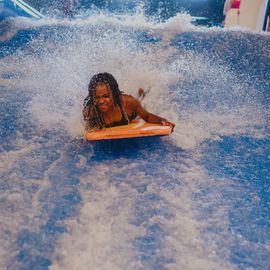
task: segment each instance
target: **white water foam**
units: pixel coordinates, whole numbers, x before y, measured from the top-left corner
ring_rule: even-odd
[[[123,269],[141,269],[152,268],[156,260],[163,257],[171,262],[160,263],[167,269],[175,270],[180,268],[189,269],[233,269],[230,265],[217,258],[218,251],[215,245],[205,247],[200,232],[204,224],[197,222],[193,215],[192,202],[190,196],[196,189],[197,181],[206,177],[200,167],[190,160],[185,160],[180,169],[181,174],[175,177],[185,180],[181,186],[172,190],[166,190],[158,185],[165,179],[148,177],[138,168],[144,164],[138,161],[127,165],[122,164],[125,160],[120,160],[118,166],[114,164],[108,164],[96,165],[90,169],[95,171],[94,178],[90,171],[81,178],[81,193],[83,197],[82,207],[77,217],[66,222],[69,232],[62,236],[55,254],[54,262],[49,270],[72,269],[89,269],[90,265],[92,270]],[[149,233],[146,226],[158,224],[164,230],[165,234],[151,262],[146,262],[140,259],[145,254],[135,248],[134,243],[138,237],[146,237]],[[158,211],[170,213],[174,217],[172,218],[157,214],[151,217],[145,217],[145,222],[138,226],[132,222],[136,216],[134,212],[134,206],[138,203],[138,199],[148,195],[155,194],[161,197],[161,201],[145,202],[145,207],[153,207]],[[115,174],[124,174],[128,176],[124,181],[112,183]],[[148,187],[142,194],[137,187],[144,185]],[[165,174],[169,173],[168,168],[164,168]],[[175,167],[171,163],[171,168]]]
[[[124,19],[110,18],[103,14],[86,20],[75,20],[75,22],[39,21],[40,25],[46,26],[54,24],[63,26],[70,30],[70,26],[84,26],[69,36],[63,31],[63,40],[59,40],[52,35],[45,41],[42,33],[16,54],[1,59],[0,75],[10,74],[14,77],[1,79],[1,84],[9,91],[20,90],[22,94],[31,97],[26,109],[30,116],[27,120],[37,126],[36,134],[53,129],[60,131],[65,130],[74,138],[83,133],[83,126],[81,112],[83,99],[87,94],[87,85],[91,76],[96,73],[104,71],[111,72],[117,79],[122,90],[134,95],[139,87],[151,90],[144,102],[147,110],[168,118],[176,123],[176,128],[172,136],[163,140],[171,140],[184,149],[195,148],[206,139],[220,139],[222,135],[247,134],[257,137],[265,135],[255,127],[263,121],[262,112],[253,104],[239,102],[237,106],[231,106],[231,101],[242,96],[244,101],[249,101],[249,97],[245,95],[248,86],[235,78],[233,74],[222,65],[214,65],[205,57],[189,52],[183,52],[168,45],[167,33],[176,33],[178,20],[173,18],[170,22],[153,24],[144,22],[140,24],[136,20],[141,21],[141,17],[134,17],[133,24],[125,25]],[[150,224],[158,223],[168,234],[160,248],[160,254],[172,259],[171,265],[166,264],[167,269],[177,269],[180,264],[186,269],[197,269],[199,265],[203,265],[203,269],[228,269],[232,267],[216,257],[217,249],[214,245],[206,249],[200,230],[203,225],[198,223],[194,217],[195,213],[191,206],[192,202],[190,196],[195,190],[193,184],[210,178],[194,162],[189,161],[175,178],[185,179],[184,188],[179,188],[172,192],[164,191],[156,186],[154,177],[150,179],[134,165],[123,166],[129,161],[124,160],[122,164],[106,164],[94,166],[80,180],[82,185],[81,192],[83,199],[79,216],[66,222],[70,230],[59,241],[52,269],[89,269],[89,265],[93,265],[93,269],[141,269],[143,262],[136,257],[138,252],[131,244],[136,238],[146,236],[145,228],[136,226],[132,222],[132,207],[140,196],[136,190],[130,187],[131,182],[149,185],[147,192],[158,194],[176,217],[170,220],[157,216],[150,220]],[[35,144],[30,146],[26,145],[20,151],[5,151],[1,170],[20,181],[20,177],[11,173],[16,169],[16,154],[23,159],[36,148]],[[13,230],[24,227],[25,214],[28,220],[33,216],[24,212],[31,204],[27,200],[26,207],[17,209],[10,219],[0,227],[9,228],[12,219],[16,220]],[[130,35],[131,28],[137,25],[136,31],[144,31],[163,39],[154,45],[149,43],[143,44]],[[119,186],[110,184],[108,175],[120,170],[125,174],[134,167],[135,174]],[[189,95],[193,96],[209,97],[215,105],[209,111],[204,103],[187,106]],[[17,205],[22,205],[28,194],[22,195],[15,190],[6,196]],[[191,80],[203,81],[209,87],[201,89],[194,87],[185,90],[183,82]],[[226,209],[222,209],[220,218],[226,232]],[[227,96],[222,90],[225,83],[229,84],[231,91]],[[2,250],[8,250],[2,257],[8,257],[9,237]],[[82,155],[79,166],[87,166],[87,161]],[[45,184],[40,189],[48,188],[45,175]],[[94,185],[93,189],[87,190],[87,185]],[[227,235],[222,235],[220,240],[224,240]],[[38,162],[30,158],[29,163]],[[18,146],[22,143],[18,141],[14,144]],[[32,28],[37,23],[31,22]]]
[[[150,111],[167,118],[176,123],[176,128],[172,137],[180,147],[187,148],[197,146],[202,140],[229,134],[229,129],[235,134],[239,128],[239,122],[243,128],[250,125],[250,118],[240,111],[248,112],[249,108],[236,108],[232,110],[227,108],[228,104],[216,107],[212,111],[204,112],[205,108],[183,111],[179,104],[183,103],[186,95],[178,85],[171,94],[168,88],[184,80],[209,80],[208,85],[209,89],[198,90],[198,95],[208,95],[211,100],[213,93],[217,103],[221,102],[219,90],[221,85],[229,81],[233,90],[230,99],[245,92],[245,86],[235,80],[234,75],[223,66],[215,66],[206,59],[191,53],[185,52],[182,56],[174,47],[168,47],[166,38],[154,45],[148,44],[142,45],[118,28],[115,29],[115,24],[109,25],[110,20],[115,20],[120,26],[121,22],[126,27],[125,21],[114,18],[108,18],[103,14],[96,17],[92,17],[87,20],[77,20],[84,26],[96,24],[93,30],[81,29],[76,32],[77,45],[71,36],[64,41],[68,44],[54,44],[53,38],[44,44],[42,37],[34,40],[29,45],[31,50],[40,46],[45,47],[45,55],[32,54],[28,56],[22,55],[20,60],[10,57],[4,59],[4,72],[12,70],[16,65],[16,71],[19,75],[18,79],[4,80],[5,85],[10,84],[11,88],[15,84],[27,89],[32,89],[34,95],[29,109],[37,121],[48,127],[60,125],[66,128],[75,137],[83,133],[83,126],[81,114],[81,106],[83,98],[87,95],[87,85],[91,76],[98,72],[106,71],[112,73],[118,81],[121,89],[135,96],[137,88],[151,89],[143,104]],[[155,26],[145,24],[145,29],[149,31],[156,27],[162,33],[168,33],[175,30],[179,19],[179,15],[167,22],[159,23]],[[141,30],[143,28],[136,20],[132,22]],[[101,24],[106,24],[107,31],[102,28],[96,27]],[[196,95],[196,89],[184,90],[191,91],[190,95]],[[61,22],[64,26],[76,22]],[[143,17],[139,16],[138,20],[141,21]],[[255,122],[259,119],[253,117]]]
[[[37,140],[36,142],[37,136],[30,141],[23,138],[24,136],[22,132],[17,132],[17,139],[12,143],[16,146],[14,150],[6,151],[1,151],[0,160],[0,177],[5,183],[8,189],[4,188],[0,193],[1,196],[0,225],[1,230],[0,235],[1,242],[0,247],[0,269],[7,269],[7,266],[13,255],[15,258],[17,250],[14,250],[17,234],[20,230],[28,230],[26,229],[38,230],[39,226],[43,224],[44,220],[44,216],[40,216],[40,211],[42,206],[39,201],[40,195],[42,191],[48,189],[50,185],[47,174],[50,168],[45,172],[43,180],[38,181],[35,176],[25,178],[23,175],[29,170],[31,175],[31,168],[37,167],[47,161],[41,157],[37,158],[33,158],[33,152],[44,148],[50,144],[50,142],[41,145]]]

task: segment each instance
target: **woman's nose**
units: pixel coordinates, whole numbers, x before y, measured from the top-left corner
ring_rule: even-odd
[[[102,104],[104,101],[104,97],[103,99],[102,97],[98,99],[98,104]]]

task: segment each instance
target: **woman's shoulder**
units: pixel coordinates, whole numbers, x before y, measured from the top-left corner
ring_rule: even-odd
[[[131,95],[126,94],[122,94],[121,96],[122,102],[126,105],[124,106],[130,107],[134,108],[133,109],[137,107],[138,105],[139,104],[140,104],[138,100]]]
[[[137,101],[138,100],[131,95],[126,94],[122,94],[121,97],[122,101],[129,103],[132,103]]]

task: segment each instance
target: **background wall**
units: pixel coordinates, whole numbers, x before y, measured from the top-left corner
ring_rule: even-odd
[[[158,14],[162,19],[166,19],[182,11],[186,11],[193,16],[198,16],[207,17],[213,23],[218,23],[222,22],[223,18],[223,7],[225,0],[162,0],[158,1],[154,0],[147,1],[145,0],[139,1],[131,0],[127,1],[113,0],[78,0],[79,4],[77,7],[77,10],[85,10],[89,9],[94,6],[95,6],[101,9],[106,9],[111,11],[124,12],[128,10],[132,11],[139,4],[144,6],[144,9],[147,14],[154,16]],[[41,8],[50,9],[53,7],[57,9],[57,8],[61,8],[61,0],[50,0],[46,1],[38,0],[26,0],[26,2],[40,10]],[[70,0],[71,4],[74,0]],[[63,2],[69,1],[67,0]]]

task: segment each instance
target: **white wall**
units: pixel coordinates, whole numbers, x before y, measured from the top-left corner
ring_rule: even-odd
[[[257,29],[258,31],[263,29],[263,27],[266,15],[267,15],[266,13],[267,9],[267,5],[269,0],[265,0],[265,2],[264,0],[260,7],[259,14],[257,22]]]
[[[268,0],[242,0],[241,3],[239,16],[236,9],[232,9],[228,11],[225,20],[225,27],[230,27],[239,25],[240,26],[251,29],[251,30],[260,31],[263,29],[263,25],[265,17],[266,9]]]

